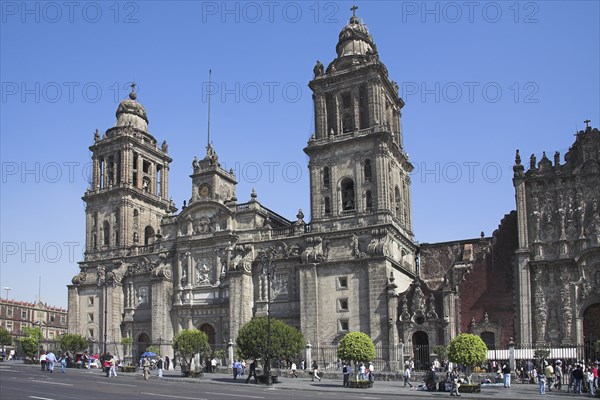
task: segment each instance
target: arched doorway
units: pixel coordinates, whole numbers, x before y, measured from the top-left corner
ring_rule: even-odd
[[[413,357],[415,369],[421,371],[427,369],[429,366],[429,338],[427,333],[422,331],[417,331],[412,335],[413,351]]]
[[[150,344],[150,339],[148,335],[144,333],[143,333],[138,336],[137,345],[137,357],[136,361],[141,359],[141,354],[145,352],[147,348]]]
[[[482,332],[480,336],[482,340],[486,345],[489,351],[490,350],[495,350],[495,335],[493,332],[485,331],[486,332]]]
[[[586,346],[586,353],[585,358],[593,360],[598,358],[600,355],[595,353],[595,345],[596,341],[600,340],[600,303],[595,303],[588,307],[583,314],[583,327],[584,343]]]
[[[213,350],[216,342],[216,335],[215,330],[213,326],[207,323],[204,324],[199,327],[199,330],[205,333],[208,337],[208,342]]]

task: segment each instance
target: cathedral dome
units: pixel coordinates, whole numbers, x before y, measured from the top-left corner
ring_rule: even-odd
[[[376,53],[376,47],[366,25],[361,22],[354,14],[347,25],[343,27],[339,35],[339,40],[336,49],[338,58],[347,56],[366,55],[373,53]]]
[[[129,95],[129,98],[121,101],[116,112],[117,121],[115,126],[132,126],[135,128],[147,131],[148,119],[144,107],[136,101],[137,95],[134,90],[135,85],[132,85],[132,91]]]

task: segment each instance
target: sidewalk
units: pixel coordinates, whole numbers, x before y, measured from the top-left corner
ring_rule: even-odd
[[[279,377],[279,383],[275,383],[272,389],[260,384],[254,384],[253,377],[249,384],[245,385],[246,374],[234,380],[232,374],[216,373],[205,373],[202,378],[187,378],[180,376],[179,371],[168,370],[163,373],[163,379],[177,381],[190,381],[190,383],[227,385],[243,385],[256,390],[294,390],[344,393],[349,395],[374,396],[397,396],[411,398],[451,397],[448,392],[432,392],[413,390],[407,386],[403,388],[403,382],[393,381],[376,381],[371,389],[352,389],[343,387],[341,380],[323,378],[321,382],[312,382],[307,372],[299,371],[299,378]],[[463,393],[460,397],[475,399],[483,399],[488,398],[514,400],[530,400],[535,397],[544,398],[568,398],[572,397],[583,398],[593,398],[588,394],[577,395],[564,391],[552,391],[543,396],[539,394],[539,388],[537,384],[512,384],[510,389],[506,389],[501,385],[483,386],[480,393]],[[411,382],[416,387],[421,382]]]

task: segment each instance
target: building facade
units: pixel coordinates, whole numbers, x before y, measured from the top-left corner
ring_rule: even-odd
[[[0,326],[10,332],[15,340],[24,335],[23,328],[40,327],[44,341],[54,341],[67,332],[68,324],[68,313],[66,309],[57,307],[50,306],[40,301],[36,303],[4,299],[0,299]]]
[[[164,346],[163,353],[171,354],[170,342],[180,330],[194,328],[206,332],[212,345],[221,346],[235,339],[240,328],[255,316],[266,315],[270,297],[270,315],[300,329],[311,345],[334,345],[349,331],[365,331],[384,352],[379,356],[388,369],[397,370],[402,355],[397,353],[399,343],[423,347],[428,358],[430,346],[448,343],[457,333],[470,331],[481,335],[490,346],[506,345],[512,336],[530,342],[541,327],[535,320],[540,303],[555,311],[557,299],[534,299],[539,268],[573,265],[568,296],[574,314],[570,333],[560,331],[560,341],[582,342],[587,309],[598,306],[598,286],[591,283],[598,273],[598,228],[576,228],[577,237],[572,239],[569,223],[563,223],[568,244],[565,253],[549,253],[544,246],[538,250],[534,227],[528,230],[526,205],[533,187],[546,178],[558,189],[568,174],[580,174],[574,150],[561,168],[536,167],[524,173],[519,160],[514,168],[518,211],[508,214],[492,237],[417,246],[413,238],[410,188],[412,167],[403,144],[401,124],[403,101],[398,95],[398,84],[390,79],[367,27],[354,15],[339,34],[335,59],[326,66],[317,61],[309,87],[313,91],[315,129],[304,150],[309,157],[310,185],[310,221],[300,209],[295,220],[289,220],[263,205],[253,190],[248,201],[238,202],[235,174],[222,168],[216,151],[209,142],[204,157],[192,160],[190,197],[179,212],[168,195],[169,154],[166,140],[160,144],[148,130],[148,117],[134,90],[118,105],[116,125],[101,135],[97,130],[92,144],[93,182],[82,198],[86,204],[86,251],[78,273],[69,286],[69,332],[83,334],[101,350],[119,352],[122,337],[132,337],[137,354],[151,343]],[[596,146],[595,153],[577,149],[598,165],[597,130],[590,130],[576,147]],[[593,225],[596,193],[586,190],[584,223]],[[598,170],[588,167],[581,189],[598,176]],[[265,274],[267,265],[274,265],[274,271]]]

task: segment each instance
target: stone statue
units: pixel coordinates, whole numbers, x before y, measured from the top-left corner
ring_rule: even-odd
[[[211,270],[211,268],[206,265],[207,264],[203,262],[201,266],[198,262],[196,273],[197,271],[197,276],[196,285],[209,284],[210,284],[210,279],[209,275]]]
[[[98,266],[97,269],[97,285],[99,286],[105,283],[105,268],[102,266]]]
[[[557,150],[554,155],[554,164],[555,166],[559,166],[560,164],[560,154]]]
[[[100,141],[100,135],[98,129],[96,129],[94,135],[94,142],[96,143]]]
[[[196,157],[195,155],[192,163],[192,166],[194,171],[198,170],[199,166],[197,155]]]
[[[161,149],[164,153],[168,153],[168,145],[166,141],[167,140],[163,140],[161,147]]]
[[[423,312],[425,309],[425,297],[420,287],[420,284],[417,283],[413,294],[412,303],[412,309],[413,313],[419,312]]]
[[[536,168],[536,158],[535,154],[532,154],[530,157],[530,169],[532,170]]]
[[[318,77],[322,76],[324,73],[324,67],[322,63],[318,60],[317,60],[316,64],[313,70],[315,79],[317,77]]]

